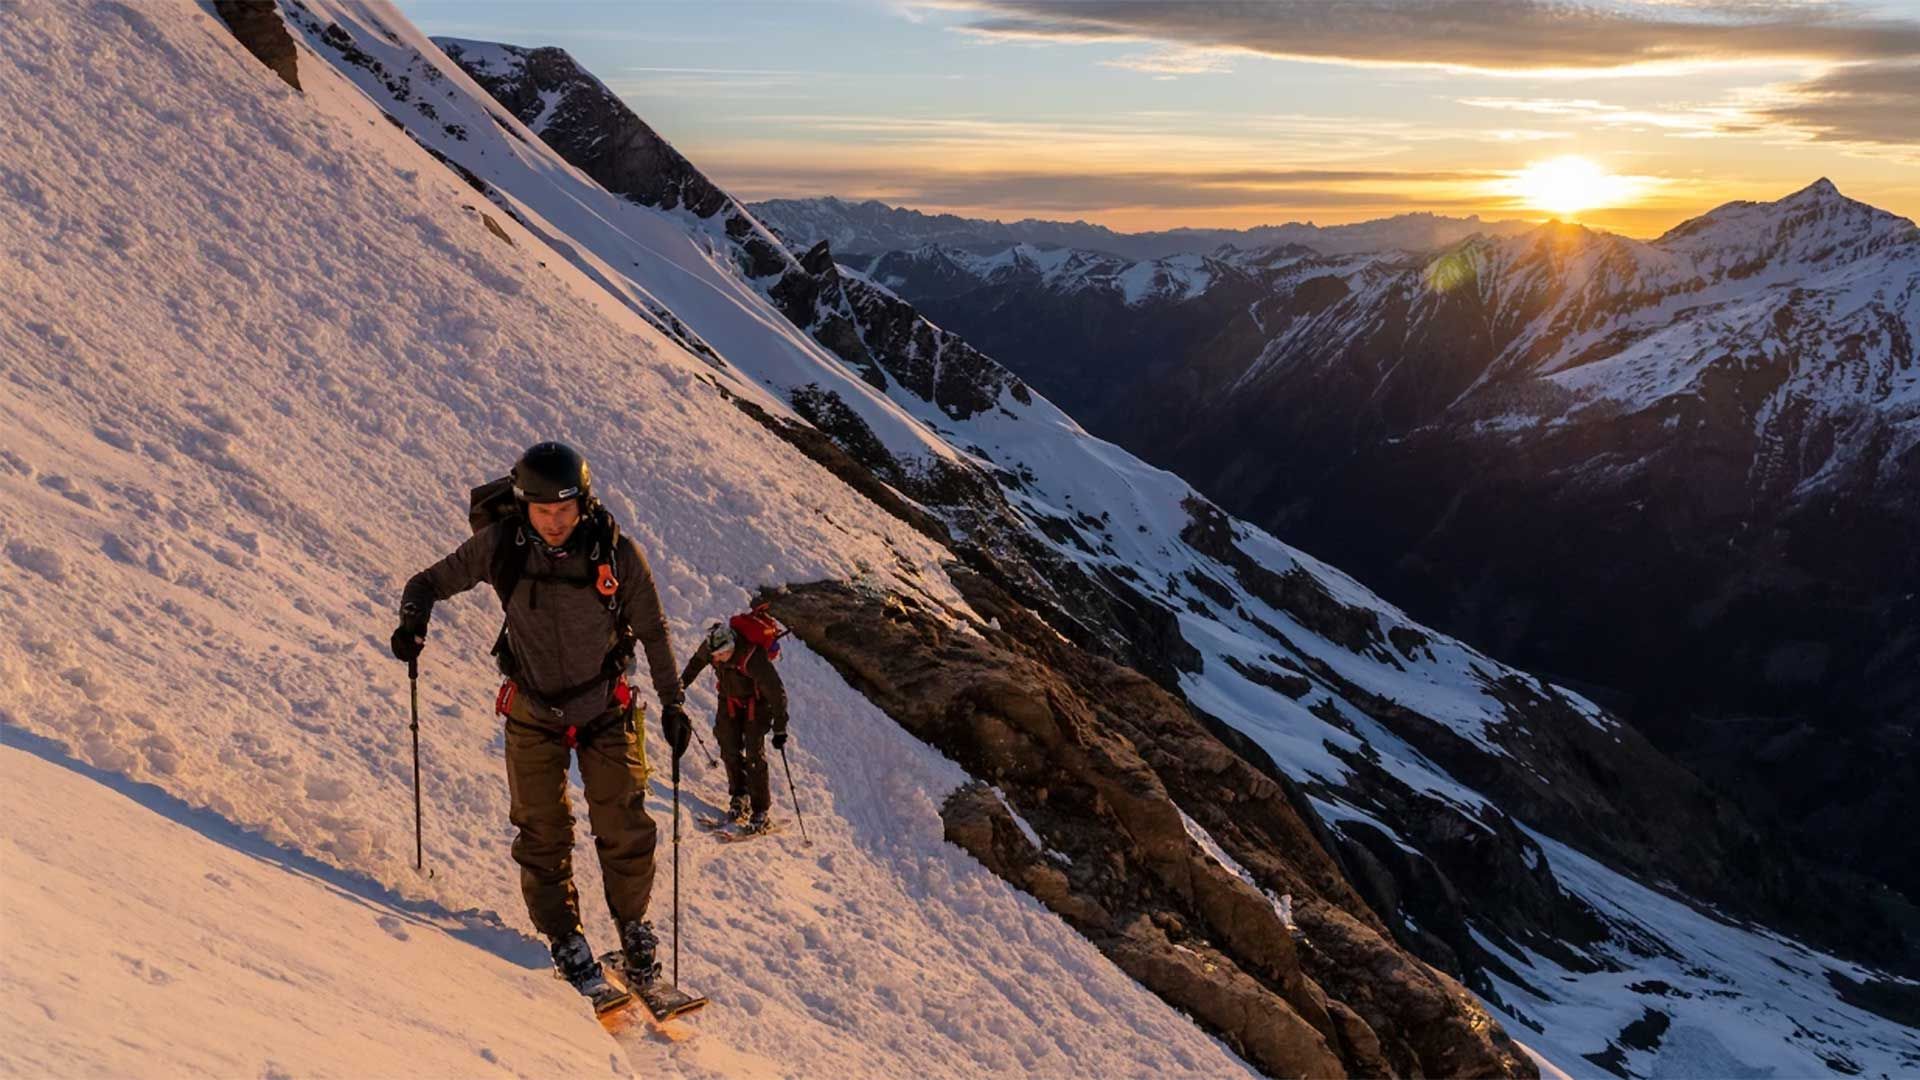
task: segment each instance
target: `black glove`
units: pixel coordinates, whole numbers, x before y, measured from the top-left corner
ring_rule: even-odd
[[[788,732],[783,728],[773,732],[771,738],[772,746],[777,750],[784,750],[788,740]]]
[[[684,754],[690,742],[692,734],[692,724],[683,706],[677,703],[663,705],[661,713],[661,729],[676,761]]]
[[[390,647],[393,654],[399,660],[409,662],[416,660],[422,652],[427,631],[425,624],[412,620],[403,620],[390,638]]]

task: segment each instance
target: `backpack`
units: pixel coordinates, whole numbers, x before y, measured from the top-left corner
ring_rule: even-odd
[[[504,523],[501,541],[494,550],[489,576],[504,611],[525,572],[528,549],[525,517],[509,475],[470,489],[468,521],[475,534],[496,523]],[[596,680],[614,678],[623,673],[634,654],[636,638],[627,621],[618,596],[619,580],[613,568],[621,535],[613,516],[595,499],[588,499],[578,528],[589,530],[588,557],[596,572],[590,584],[602,597],[615,618],[618,636]],[[505,620],[491,652],[502,675],[512,679],[517,674],[508,643],[508,630]],[[563,700],[587,688],[589,683],[548,692],[553,700]]]
[[[778,660],[780,653],[779,639],[792,631],[782,626],[771,614],[766,603],[757,604],[748,612],[732,616],[727,625],[750,644],[764,651],[770,660]]]

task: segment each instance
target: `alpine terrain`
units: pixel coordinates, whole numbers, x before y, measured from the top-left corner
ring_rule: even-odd
[[[1428,244],[1349,248],[1314,240],[1140,259],[1084,247],[918,241],[848,261],[1012,368],[1089,427],[1187,478],[1225,509],[1338,563],[1442,629],[1591,694],[1843,878],[1920,892],[1915,847],[1887,841],[1907,815],[1900,793],[1920,778],[1914,730],[1920,719],[1920,501],[1920,234],[1912,222],[1847,198],[1824,179],[1771,203],[1729,203],[1646,243],[1561,222]],[[773,224],[795,242],[847,232],[859,219],[821,200],[767,207]]]
[[[1416,623],[1395,605],[1076,423],[1025,381],[821,244],[791,249],[560,50],[426,38],[390,5],[322,1],[15,5],[0,17],[0,99],[11,113],[0,165],[5,445],[0,446],[0,719],[7,805],[2,1069],[20,1075],[138,1072],[767,1076],[1897,1075],[1920,1067],[1911,983],[1854,899],[1819,891],[1761,829],[1597,702]],[[439,605],[418,663],[424,868],[413,868],[409,685],[386,640],[405,577],[467,537],[465,493],[550,437],[583,449],[605,506],[646,553],[680,659],[714,621],[761,601],[793,633],[779,664],[792,717],[790,827],[746,844],[718,844],[683,820],[720,811],[727,787],[699,750],[685,755],[677,789],[649,721],[650,810],[662,837],[650,918],[671,946],[677,981],[713,999],[692,1018],[602,1030],[530,933],[512,864],[489,589]],[[602,891],[584,828],[572,862],[585,898]],[[1813,909],[1837,912],[1847,929],[1810,942]],[[606,914],[587,902],[589,938],[613,946]],[[694,683],[689,711],[712,715],[711,683]]]

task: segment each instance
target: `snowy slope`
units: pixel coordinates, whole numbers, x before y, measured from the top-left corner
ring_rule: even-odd
[[[9,825],[2,843],[8,884],[0,893],[0,943],[8,960],[0,1073],[10,1076],[259,1075],[373,1076],[391,1074],[399,1060],[421,1075],[627,1075],[621,1055],[587,1012],[554,990],[543,952],[503,932],[474,937],[469,923],[268,845],[208,813],[189,810],[156,788],[84,766],[37,742],[44,756],[16,747],[13,733],[0,751],[0,809]]]
[[[42,738],[106,772],[146,781],[263,839],[377,882],[380,905],[490,911],[525,929],[507,848],[505,793],[484,648],[498,623],[492,600],[477,594],[442,606],[422,668],[428,879],[412,873],[405,681],[383,645],[401,579],[462,538],[464,487],[500,470],[525,443],[563,431],[585,448],[616,514],[648,551],[679,641],[762,583],[836,576],[949,598],[935,548],[766,435],[702,383],[713,371],[626,306],[594,303],[591,284],[511,219],[486,229],[474,194],[320,65],[304,65],[301,96],[274,80],[207,12],[174,7],[25,5],[0,22],[0,92],[13,111],[2,169],[0,355],[7,358],[0,510],[0,703],[8,744]],[[1234,1074],[1244,1068],[1040,908],[943,842],[933,804],[962,778],[798,649],[785,670],[796,713],[793,761],[816,847],[684,845],[685,980],[716,996],[693,1042],[632,1064],[649,1075],[706,1075],[761,1058],[798,1074]],[[125,927],[112,843],[94,860],[41,850],[62,912],[22,905],[58,956],[93,955],[79,933],[122,928],[183,1001],[226,1002],[251,1046],[289,1073],[353,1074],[368,1059],[328,1019],[401,1006],[316,974],[308,1009],[248,1008],[220,990],[231,964],[197,961],[173,930]],[[233,941],[259,940],[266,972],[327,972],[390,941],[371,909],[359,925],[294,882],[158,824],[127,822],[129,834],[169,844],[183,874],[149,879],[150,922],[200,899],[193,883],[239,859],[270,898],[215,907]],[[621,1047],[546,1018],[580,1008],[564,985],[454,948],[412,923],[401,926],[461,985],[524,1017],[528,1030],[480,1040],[510,1071],[596,1074]],[[80,1074],[124,1059],[67,1055],[59,960],[8,970],[9,1059]],[[142,1070],[167,1073],[220,1066],[149,1000],[114,1033],[143,1047]],[[6,786],[63,799],[71,781],[29,762]],[[697,755],[689,756],[688,801],[709,806],[725,789]],[[457,1029],[408,1062],[464,1061]],[[543,1059],[515,1055],[549,1028],[566,1032]],[[584,835],[576,859],[584,897],[599,893]],[[34,864],[8,857],[9,895]],[[589,901],[590,933],[607,942],[605,919]],[[350,949],[338,940],[354,924],[367,939]],[[12,843],[45,850],[24,827]]]
[[[1201,661],[1180,680],[1187,698],[1249,736],[1285,769],[1319,786],[1335,816],[1393,832],[1359,796],[1339,797],[1354,784],[1355,760],[1368,759],[1406,788],[1477,816],[1488,816],[1490,800],[1449,773],[1421,749],[1352,705],[1359,696],[1407,707],[1493,757],[1509,756],[1527,734],[1515,724],[1502,681],[1522,677],[1453,640],[1433,635],[1344,575],[1236,522],[1228,528],[1237,557],[1276,577],[1287,577],[1374,629],[1344,643],[1333,639],[1315,604],[1299,611],[1249,581],[1193,535],[1206,516],[1188,485],[1087,434],[1043,398],[1001,394],[995,407],[960,420],[894,381],[880,394],[825,349],[776,350],[736,339],[718,358],[765,386],[790,394],[802,386],[829,386],[879,430],[908,416],[921,425],[921,440],[948,442],[1022,480],[1005,488],[1006,499],[1036,522],[1067,523],[1068,538],[1045,534],[1060,555],[1089,570],[1136,575],[1142,593],[1178,613],[1180,630]],[[703,218],[686,209],[662,211],[608,197],[591,184],[563,189],[564,164],[538,170],[554,183],[526,189],[499,161],[536,153],[539,147],[491,132],[513,130],[507,117],[490,124],[464,124],[467,140],[442,139],[429,124],[409,123],[417,135],[502,190],[502,196],[545,216],[553,199],[595,207],[596,217],[618,223],[614,230],[569,236],[572,248],[594,252],[649,295],[662,295],[682,274],[719,275],[712,290],[768,284],[748,277],[718,244],[719,215]],[[659,228],[662,221],[719,256],[700,263],[625,259],[622,237]],[[429,49],[403,36],[391,48],[363,40],[389,71],[447,65]],[[1296,698],[1278,694],[1260,677],[1278,647],[1310,687]],[[1586,724],[1607,733],[1613,724],[1598,708],[1569,692],[1553,687],[1547,694]],[[1598,1049],[1627,1021],[1599,1012],[1587,1014],[1580,1038]],[[727,331],[715,312],[697,307],[674,312],[709,343]],[[520,52],[463,41],[466,62],[489,66],[519,63]],[[1880,1049],[1861,1052],[1870,1060],[1893,1061],[1901,1041],[1880,1035]],[[1355,260],[1350,272],[1363,280],[1384,276],[1377,260]],[[1795,995],[1757,1005],[1776,1016],[1801,1008]],[[1885,1030],[1885,1023],[1869,1016],[1850,1027],[1846,1037]],[[377,96],[385,84],[348,66],[345,73]],[[1833,988],[1817,981],[1805,992],[1837,1004]],[[455,96],[435,105],[441,111],[468,107]],[[774,318],[754,323],[785,335]],[[815,366],[797,370],[790,363],[803,355]],[[888,438],[890,447],[911,446],[911,440]]]
[[[1601,969],[1575,981],[1560,976],[1563,967],[1523,947],[1494,946],[1530,979],[1556,977],[1562,984],[1546,995],[1493,976],[1507,1007],[1499,1010],[1534,1048],[1575,1076],[1722,1077],[1909,1076],[1920,1068],[1920,1034],[1843,1002],[1837,987],[1871,980],[1874,974],[1766,931],[1710,919],[1670,896],[1626,880],[1578,852],[1535,833],[1563,886],[1592,905],[1613,931],[1612,939],[1583,958]],[[1567,1034],[1612,1024],[1619,1033],[1602,1048]]]

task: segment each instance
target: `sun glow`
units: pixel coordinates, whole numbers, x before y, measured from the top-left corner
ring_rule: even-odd
[[[1574,154],[1534,163],[1515,175],[1510,182],[1510,191],[1531,207],[1564,217],[1573,217],[1586,210],[1602,207],[1617,207],[1632,201],[1638,187],[1631,178],[1611,174],[1589,159]]]

